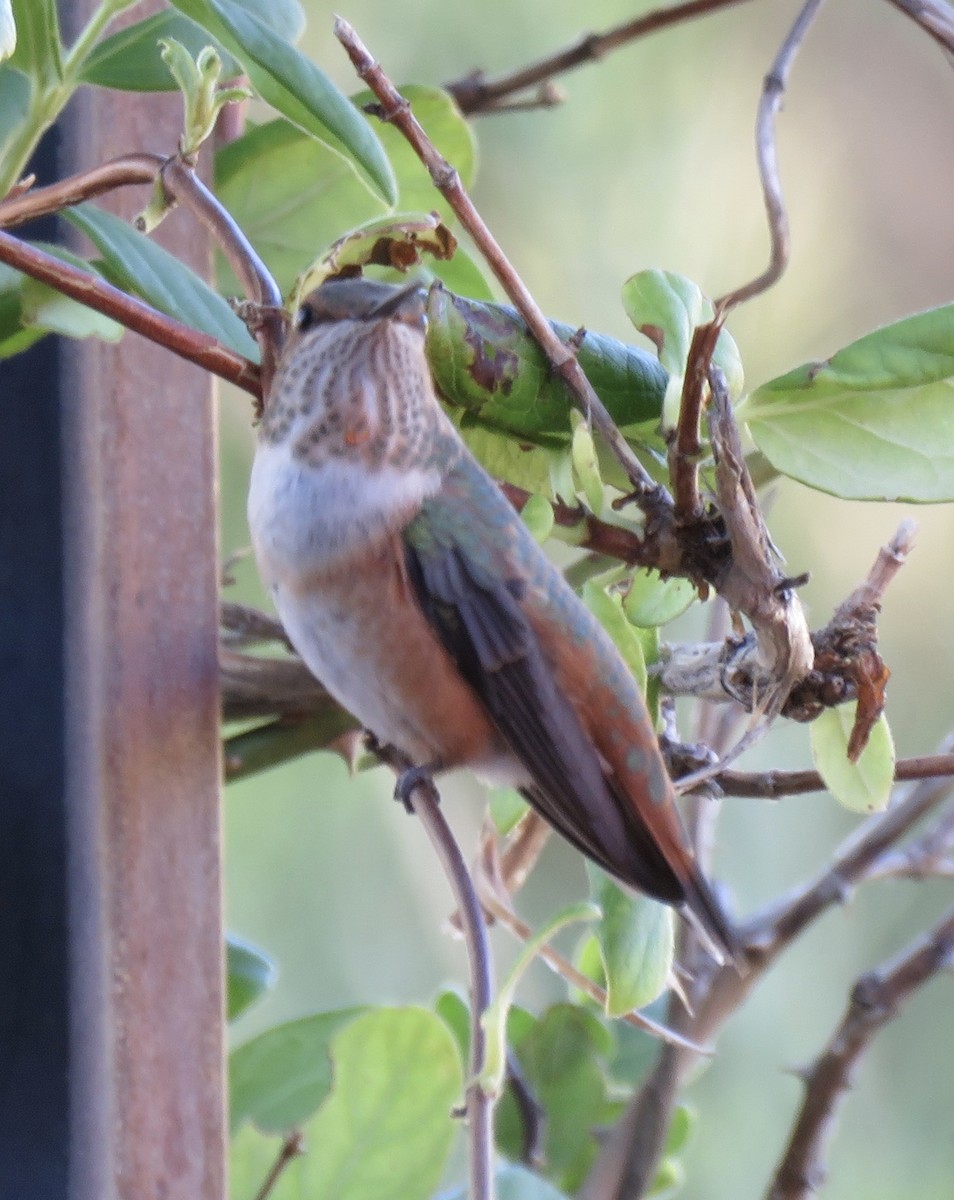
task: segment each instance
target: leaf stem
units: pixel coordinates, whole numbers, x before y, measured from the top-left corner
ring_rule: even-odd
[[[80,33],[62,61],[62,69],[58,82],[46,86],[38,79],[32,80],[31,97],[23,123],[6,151],[0,170],[0,197],[5,196],[13,185],[21,178],[41,138],[56,120],[72,96],[79,82],[83,67],[92,49],[115,16],[136,4],[140,0],[103,0]]]

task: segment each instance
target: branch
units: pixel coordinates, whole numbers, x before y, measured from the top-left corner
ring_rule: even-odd
[[[42,188],[34,188],[32,176],[13,189],[9,196],[0,202],[0,228],[12,228],[43,216],[52,215],[62,210],[121,187],[155,183],[165,160],[156,154],[139,153],[124,156]]]
[[[954,12],[947,0],[888,0],[901,12],[913,20],[946,51],[954,54]]]
[[[886,812],[870,817],[837,850],[830,865],[825,867],[814,879],[751,919],[741,934],[744,942],[763,964],[769,962],[823,912],[836,903],[844,902],[853,887],[864,877],[885,851],[893,847],[919,821],[949,796],[953,786],[950,778],[922,780]],[[954,752],[954,736],[949,736],[941,750],[946,756]]]
[[[257,365],[225,346],[209,335],[199,332],[154,309],[103,280],[5,233],[0,230],[0,261],[54,288],[63,294],[115,320],[126,327],[254,396],[260,395],[260,377]]]
[[[754,798],[775,799],[827,790],[819,772],[813,770],[793,771],[769,771],[761,773],[747,773],[728,770],[718,774],[715,779],[724,795]],[[894,780],[898,783],[954,776],[954,753],[906,758],[898,761],[895,766]]]
[[[940,971],[954,966],[954,910],[931,931],[893,961],[859,979],[853,987],[847,1011],[824,1051],[805,1073],[805,1097],[786,1150],[767,1195],[768,1200],[805,1200],[820,1188],[827,1176],[824,1158],[835,1127],[838,1106],[851,1085],[851,1074],[879,1031],[894,1018],[910,996]]]
[[[302,1131],[295,1129],[285,1136],[279,1149],[276,1159],[255,1196],[255,1200],[266,1200],[272,1193],[284,1171],[294,1159],[306,1153]]]
[[[558,338],[480,215],[461,183],[458,173],[437,150],[413,115],[409,104],[400,94],[364,45],[350,24],[339,17],[334,26],[335,35],[345,48],[360,78],[371,88],[381,104],[380,118],[395,125],[427,168],[436,187],[444,196],[512,301],[545,354],[553,371],[561,377],[573,395],[581,412],[596,425],[626,472],[638,503],[650,512],[669,507],[671,502],[666,490],[654,481],[623,437],[583,372],[573,350]]]
[[[280,289],[270,272],[232,216],[196,175],[194,167],[175,155],[164,164],[161,174],[163,185],[170,196],[189,210],[209,232],[225,256],[249,300],[258,311],[258,318],[251,329],[259,345],[261,357],[260,374],[262,395],[267,396],[284,339],[285,331],[283,299]],[[257,408],[254,416],[261,417],[261,410]]]
[[[482,71],[476,71],[462,79],[444,85],[454,98],[464,115],[510,111],[519,105],[513,103],[501,104],[506,98],[535,87],[539,89],[537,96],[519,103],[520,107],[550,106],[555,102],[554,89],[548,86],[553,77],[588,63],[598,61],[608,53],[653,32],[745,2],[745,0],[689,0],[689,2],[653,11],[600,34],[586,34],[575,44],[525,67],[489,82]]]
[[[775,137],[775,119],[780,107],[793,60],[807,32],[821,5],[822,0],[807,0],[790,31],[765,79],[756,124],[757,158],[771,241],[770,263],[766,270],[753,280],[716,301],[717,318],[720,324],[735,306],[762,293],[775,284],[784,272],[789,257],[789,230],[777,160]]]
[[[493,1200],[493,1099],[484,1090],[479,1081],[479,1075],[484,1065],[486,1037],[481,1018],[493,999],[492,960],[487,929],[479,899],[459,848],[440,808],[440,799],[432,780],[420,780],[411,790],[407,798],[411,807],[420,820],[436,852],[452,890],[468,954],[471,986],[471,1047],[466,1103],[469,1143],[470,1200]]]
[[[259,367],[208,335],[195,331],[99,278],[0,231],[0,260],[116,321],[255,396],[261,395]],[[57,212],[120,187],[153,183],[163,168],[164,160],[157,155],[139,154],[124,157],[43,188],[31,189],[26,183],[0,204],[0,229],[13,228],[34,219]]]

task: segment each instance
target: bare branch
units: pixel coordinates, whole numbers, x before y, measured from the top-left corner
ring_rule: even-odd
[[[653,480],[623,437],[583,372],[572,348],[560,341],[480,215],[461,183],[458,173],[437,150],[413,115],[410,106],[376,62],[348,22],[339,17],[334,24],[335,34],[346,50],[360,78],[367,83],[381,103],[380,117],[398,128],[427,168],[435,185],[444,196],[527,324],[528,328],[543,350],[553,371],[563,379],[583,414],[595,424],[623,467],[632,485],[637,503],[649,510],[671,506],[668,492]]]
[[[675,510],[677,521],[687,523],[699,520],[703,514],[703,505],[698,486],[698,465],[703,449],[701,439],[701,422],[709,366],[722,326],[714,321],[695,328],[688,353],[677,426],[669,447],[669,464]]]
[[[805,1200],[816,1193],[826,1178],[825,1154],[835,1129],[838,1108],[851,1084],[851,1074],[880,1030],[895,1017],[906,1000],[940,971],[954,966],[954,910],[931,931],[893,961],[859,979],[853,987],[847,1011],[824,1051],[805,1074],[805,1097],[786,1150],[767,1194],[768,1200]]]
[[[727,770],[714,777],[724,795],[742,797],[775,799],[827,790],[819,772],[813,770],[795,771],[769,771],[761,773],[747,773]],[[915,757],[899,760],[895,767],[894,779],[897,783],[954,776],[954,753]]]
[[[40,188],[29,186],[29,180],[11,190],[11,194],[0,202],[0,228],[12,228],[40,217],[57,213],[61,210],[124,186],[152,184],[158,176],[165,161],[158,155],[140,153],[121,157],[53,184]]]
[[[0,231],[0,260],[116,321],[255,396],[260,395],[259,367],[211,337],[192,329],[95,276]],[[0,203],[0,230],[15,227],[38,217],[51,214],[120,187],[154,182],[165,161],[156,155],[140,154],[124,157],[40,189],[15,189],[11,197]]]
[[[947,0],[888,0],[899,10],[914,21],[945,50],[954,55],[954,12]]]
[[[553,103],[553,99],[546,86],[553,77],[585,64],[597,61],[612,51],[653,32],[745,2],[745,0],[691,0],[683,3],[653,11],[600,34],[586,34],[575,44],[526,67],[489,82],[482,71],[476,71],[462,79],[445,85],[465,115],[474,115],[512,110],[517,105],[500,103],[507,98],[536,87],[540,89],[537,96],[523,102],[522,106],[538,107]]]
[[[408,796],[409,803],[420,820],[436,852],[452,890],[467,950],[471,988],[471,1049],[466,1100],[469,1147],[469,1197],[473,1200],[493,1200],[493,1098],[484,1091],[478,1077],[484,1065],[486,1037],[481,1018],[493,999],[492,955],[482,908],[464,859],[441,810],[437,790],[432,780],[421,780],[413,787]]]
[[[854,886],[863,878],[884,852],[890,849],[912,829],[914,825],[946,799],[954,786],[950,778],[922,780],[885,812],[868,818],[836,851],[830,863],[812,880],[752,918],[743,931],[744,942],[765,962],[770,961],[823,912],[834,904],[844,902]],[[954,752],[954,736],[949,736],[941,750],[946,755]]]
[[[260,317],[252,331],[260,347],[261,359],[260,371],[262,394],[267,396],[284,337],[285,327],[282,317],[283,297],[272,275],[232,216],[196,175],[193,167],[177,155],[164,164],[161,173],[163,185],[170,196],[185,206],[209,232],[223,252],[250,301],[260,310]]]
[[[94,310],[107,316],[185,359],[257,397],[260,393],[259,367],[210,336],[195,330],[161,313],[103,280],[0,231],[0,260]]]
[[[306,1153],[303,1136],[300,1130],[294,1129],[285,1136],[280,1147],[275,1161],[255,1196],[255,1200],[266,1200],[273,1191],[285,1170],[294,1159]]]
[[[731,310],[740,303],[766,291],[778,281],[787,266],[789,251],[789,229],[777,160],[775,136],[775,118],[780,108],[792,62],[823,0],[807,0],[782,46],[765,80],[757,117],[756,134],[758,163],[771,241],[770,262],[767,270],[753,280],[719,299],[715,304],[720,324]]]

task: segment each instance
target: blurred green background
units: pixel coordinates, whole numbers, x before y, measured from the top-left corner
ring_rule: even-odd
[[[680,270],[715,296],[762,270],[768,246],[751,136],[761,80],[799,4],[762,0],[644,40],[561,79],[567,102],[555,110],[480,118],[476,203],[549,315],[634,340],[617,298],[624,278],[646,266]],[[876,325],[952,299],[954,291],[954,73],[939,49],[887,4],[844,0],[823,10],[798,59],[779,125],[779,156],[792,227],[792,264],[780,285],[731,319],[751,387],[807,359],[822,358]],[[282,1019],[358,1001],[427,1002],[441,985],[465,980],[463,951],[442,926],[450,901],[421,831],[389,798],[392,782],[381,773],[350,780],[342,763],[325,755],[229,788],[226,799],[228,927],[270,952],[280,965],[278,988],[236,1026],[236,1041]],[[825,919],[792,951],[726,1031],[718,1056],[688,1091],[701,1116],[687,1158],[686,1197],[709,1200],[762,1194],[802,1091],[787,1069],[811,1060],[838,1022],[853,978],[902,947],[952,900],[946,884],[880,883]],[[904,514],[921,524],[916,552],[888,594],[881,625],[883,653],[892,670],[888,712],[900,756],[930,752],[954,722],[952,564],[954,509],[847,504],[787,482],[778,488],[769,520],[792,573],[813,573],[803,595],[817,627],[861,577]],[[856,1078],[830,1158],[829,1200],[951,1197],[954,1180],[954,999],[950,976],[935,981],[881,1037]],[[558,0],[337,0],[336,4],[396,81],[440,84],[481,66],[492,76],[649,9],[649,4],[599,0],[584,5]],[[723,804],[718,866],[742,914],[813,872],[856,823],[823,795],[772,803],[732,798]],[[243,501],[253,443],[246,402],[228,392],[222,399],[222,548],[225,555],[248,543]],[[554,844],[523,905],[532,920],[582,891],[585,879],[578,855]],[[310,19],[304,47],[346,92],[359,89],[332,34],[332,5],[304,0]],[[808,765],[807,729],[780,728],[741,764],[752,769]],[[445,806],[467,847],[472,847],[483,800],[478,786],[466,778],[445,790]],[[559,995],[559,985],[537,967],[522,996],[533,1007]],[[231,595],[264,603],[248,561]],[[679,627],[677,637],[698,636],[699,619]],[[498,940],[502,963],[514,951]]]

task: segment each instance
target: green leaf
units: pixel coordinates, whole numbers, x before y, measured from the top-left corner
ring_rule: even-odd
[[[216,191],[260,253],[285,293],[312,260],[343,233],[390,213],[390,207],[366,189],[345,158],[284,120],[276,120],[250,130],[218,152],[216,160]],[[474,173],[474,151],[471,131],[445,92],[436,89],[411,86],[404,90],[425,130],[445,156],[454,161],[466,182]],[[379,137],[395,169],[398,191],[396,206],[406,212],[437,210],[450,222],[451,212],[396,129],[375,123]],[[488,296],[488,289],[480,272],[467,255],[459,251],[450,262],[428,264],[450,286],[469,295]]]
[[[540,494],[532,494],[529,498],[521,511],[521,518],[538,544],[543,544],[551,534],[554,526],[554,513],[550,501],[544,496]]]
[[[138,91],[172,91],[177,86],[161,60],[158,43],[164,39],[173,39],[185,46],[194,59],[210,43],[223,60],[223,77],[229,79],[244,73],[241,65],[200,26],[179,13],[163,10],[127,27],[98,43],[84,64],[81,76],[84,82],[115,89]],[[292,42],[297,40],[304,28],[304,13],[296,0],[245,0],[244,4],[280,37]]]
[[[647,1194],[654,1197],[673,1195],[681,1189],[685,1181],[685,1172],[681,1165],[675,1160],[667,1158],[661,1161],[650,1185]]]
[[[187,48],[175,39],[169,38],[161,42],[161,59],[175,80],[182,94],[185,112],[184,131],[179,144],[180,152],[185,156],[195,156],[201,146],[212,134],[220,112],[224,106],[232,102],[251,98],[251,93],[246,89],[238,87],[219,88],[219,83],[223,69],[223,61],[216,48],[204,46],[194,58]],[[159,209],[167,208],[169,204],[160,202]],[[147,224],[147,230],[153,226]]]
[[[429,361],[440,391],[453,404],[461,406],[484,425],[541,445],[570,444],[572,400],[565,383],[551,371],[544,355],[515,311],[505,306],[475,302],[434,287],[429,295],[429,317],[426,342]],[[587,332],[579,348],[579,361],[598,394],[624,433],[660,414],[666,383],[665,372],[650,354],[610,338]],[[564,342],[576,333],[570,326],[551,321],[552,328]]]
[[[591,512],[598,517],[602,514],[604,502],[604,486],[600,471],[595,442],[588,422],[579,412],[573,412],[570,417],[573,428],[571,447],[571,456],[575,474]]]
[[[8,67],[0,70],[0,158],[3,145],[22,123],[27,114],[31,91],[30,82],[27,77],[18,71]]]
[[[85,83],[120,90],[152,92],[174,91],[177,85],[161,57],[159,42],[163,40],[177,40],[194,59],[207,46],[212,45],[222,58],[224,78],[231,78],[242,73],[241,65],[220,46],[207,31],[179,13],[164,9],[122,30],[98,43],[84,64],[81,77]]]
[[[524,945],[504,982],[490,1004],[481,1016],[481,1023],[486,1033],[486,1045],[483,1063],[478,1076],[481,1087],[488,1095],[497,1096],[501,1092],[506,1071],[507,1040],[509,1015],[519,981],[542,947],[562,928],[568,924],[600,917],[599,908],[587,901],[582,901],[565,907],[547,921]]]
[[[330,81],[319,68],[273,31],[261,20],[233,0],[170,0],[176,8],[203,26],[243,64],[253,85],[265,101],[305,131],[345,152],[359,165],[377,192],[390,205],[397,201],[397,189],[394,174],[380,142],[361,113]]]
[[[456,1129],[450,1108],[460,1100],[463,1082],[460,1058],[453,1037],[437,1016],[421,1008],[375,1010],[357,1017],[337,1033],[331,1044],[332,1088],[318,1112],[302,1128],[306,1153],[290,1164],[269,1196],[272,1200],[429,1200],[439,1182]],[[232,1190],[235,1197],[252,1197],[263,1180],[262,1163],[268,1156],[252,1131],[243,1130],[231,1162]],[[273,1162],[278,1143],[271,1143]]]
[[[350,1008],[313,1015],[285,1023],[266,1031],[231,1052],[228,1069],[230,1122],[233,1133],[244,1121],[253,1121],[263,1132],[282,1133],[300,1124],[315,1112],[330,1091],[332,1081],[331,1042],[338,1032],[364,1012],[362,1008]]]
[[[3,265],[0,269],[0,357],[6,357],[27,347],[49,331],[76,338],[95,336],[114,343],[122,337],[124,330],[118,323],[67,297],[55,289]],[[90,274],[95,273],[90,263],[61,246],[38,242],[30,242],[36,247]]]
[[[8,61],[42,87],[53,86],[62,79],[62,56],[56,0],[12,0],[12,15],[15,22],[17,35],[16,48]]]
[[[296,284],[292,307],[296,310],[304,297],[330,277],[354,272],[370,265],[389,268],[400,276],[423,263],[425,253],[439,260],[454,257],[457,241],[437,213],[426,214],[398,214],[373,220],[339,237],[310,265]]]
[[[449,989],[440,994],[434,1004],[435,1013],[441,1018],[453,1035],[457,1043],[462,1061],[466,1061],[469,1053],[470,1037],[470,1010],[467,1001],[456,991]]]
[[[489,801],[489,809],[491,817],[498,832],[502,836],[506,836],[523,818],[529,810],[529,805],[515,788],[497,788],[491,791]]]
[[[737,409],[738,418],[746,423],[751,437],[776,470],[817,489],[845,498],[926,503],[954,501],[954,303],[882,327],[844,348],[828,360],[805,365],[756,389]]]
[[[853,701],[834,708],[825,709],[809,728],[813,760],[827,787],[838,802],[851,811],[865,813],[880,811],[887,806],[893,784],[895,761],[894,744],[883,713],[873,727],[867,744],[856,764],[848,761],[847,748],[855,717],[857,703]]]
[[[599,1134],[614,1114],[607,1076],[607,1063],[613,1052],[613,1037],[594,1013],[570,1004],[559,1004],[550,1008],[525,1037],[515,1041],[514,1048],[531,1090],[547,1114],[545,1130],[545,1158],[549,1180],[569,1194],[575,1193],[597,1153]]]
[[[0,0],[0,63],[6,61],[15,51],[17,43],[17,31],[11,4],[11,0]]]
[[[141,297],[158,309],[193,327],[211,335],[244,356],[257,361],[258,348],[245,327],[223,298],[211,290],[200,277],[172,255],[114,215],[85,203],[65,211],[64,216],[87,235],[102,255],[105,274],[118,286]]]
[[[675,1155],[684,1149],[692,1132],[695,1122],[695,1114],[693,1109],[684,1104],[678,1104],[671,1119],[664,1147],[664,1155]]]
[[[670,375],[666,395],[664,422],[667,428],[675,426],[688,353],[695,328],[710,321],[713,315],[713,306],[694,282],[676,273],[654,269],[640,272],[632,276],[624,283],[622,291],[623,307],[636,328],[647,336],[657,348],[660,360]],[[736,344],[724,328],[720,334],[712,361],[724,370],[731,395],[740,395],[743,383],[741,361]]]
[[[508,481],[530,492],[548,493],[550,478],[549,470],[550,462],[547,452],[541,448],[519,443],[512,437],[467,419],[467,414],[452,409],[449,414],[457,424],[461,435],[468,447],[489,474],[496,479]]]
[[[118,342],[126,331],[122,325],[80,303],[65,296],[54,288],[32,279],[26,279],[22,291],[22,320],[24,325],[78,339],[83,339],[94,336],[109,342]]]
[[[277,973],[274,963],[260,951],[246,942],[230,935],[226,940],[226,970],[227,1016],[229,1021],[234,1020],[275,984]]]
[[[657,572],[639,568],[633,573],[629,587],[623,600],[623,609],[627,618],[632,624],[643,627],[658,627],[666,624],[687,610],[698,597],[697,591],[689,580],[679,577],[664,578]]]
[[[597,931],[606,983],[607,999],[607,1015],[616,1017],[648,1005],[665,990],[673,958],[674,940],[672,909],[646,896],[626,894],[598,868],[590,868],[590,874],[595,883],[595,897],[603,912]]]
[[[621,596],[617,592],[609,593],[601,583],[600,578],[587,580],[581,591],[582,600],[603,626],[614,642],[641,690],[645,694],[647,683],[647,669],[641,640],[624,613]]]

